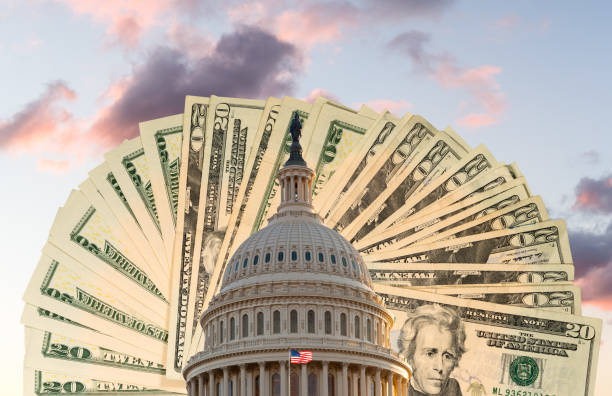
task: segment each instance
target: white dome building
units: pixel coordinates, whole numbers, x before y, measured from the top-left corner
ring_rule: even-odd
[[[297,127],[289,159],[277,175],[281,185],[282,202],[266,227],[251,236],[238,248],[226,267],[220,292],[214,297],[199,320],[207,339],[204,350],[193,356],[183,370],[189,396],[406,396],[409,373],[408,364],[390,349],[390,330],[394,322],[381,300],[371,287],[371,281],[367,268],[359,254],[345,238],[322,224],[311,203],[313,172],[302,159]],[[289,364],[290,349],[312,351],[312,361],[306,364]]]

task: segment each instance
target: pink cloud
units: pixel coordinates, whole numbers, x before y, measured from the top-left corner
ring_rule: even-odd
[[[275,18],[274,23],[276,34],[281,40],[290,42],[302,47],[309,48],[320,43],[326,43],[338,40],[342,37],[342,30],[344,27],[356,25],[359,11],[349,3],[319,3],[310,5],[299,11],[293,10],[287,10],[283,12]]]
[[[594,268],[585,275],[574,282],[581,287],[582,293],[582,300],[591,304],[599,306],[606,309],[612,309],[612,262],[610,262],[606,265]]]
[[[455,122],[461,126],[474,128],[493,125],[497,123],[505,108],[505,96],[501,90],[499,85],[495,79],[495,75],[501,73],[501,68],[496,66],[486,65],[477,68],[465,69],[457,67],[453,62],[446,61],[441,63],[434,73],[434,78],[439,82],[441,86],[448,88],[461,88],[467,90],[476,106],[484,108],[485,112],[471,113],[466,115]]]
[[[99,99],[100,109],[89,119],[76,120],[64,106],[64,102],[76,99],[76,94],[64,82],[53,82],[42,94],[8,119],[0,121],[0,149],[11,152],[42,156],[38,163],[38,170],[59,172],[64,171],[91,155],[98,155],[104,150],[109,149],[127,138],[138,136],[138,122],[183,111],[184,97],[188,94],[203,96],[215,95],[260,98],[290,94],[293,89],[295,76],[301,69],[303,60],[295,47],[256,27],[241,26],[235,31],[222,36],[205,55],[190,57],[183,51],[165,46],[154,51],[142,62],[135,66],[131,74],[118,80],[103,92]],[[54,158],[59,154],[61,160],[48,160],[49,155]]]
[[[37,165],[37,170],[43,172],[55,173],[60,174],[65,173],[69,170],[71,166],[71,162],[68,160],[39,159]]]
[[[307,96],[301,99],[302,100],[309,103],[314,103],[317,98],[319,97],[323,97],[330,100],[340,103],[340,101],[338,97],[334,94],[326,90],[320,88],[316,88],[311,91]]]
[[[97,23],[106,25],[109,42],[114,43],[119,43],[132,48],[138,45],[145,31],[159,24],[162,20],[178,13],[195,9],[199,6],[194,2],[175,0],[107,0],[103,1],[93,0],[55,0],[64,4],[76,14],[88,15]]]
[[[463,116],[456,121],[459,125],[469,127],[479,127],[492,125],[498,122],[505,108],[505,96],[495,78],[502,71],[500,67],[489,65],[473,68],[465,68],[457,66],[456,60],[448,54],[432,54],[425,48],[431,39],[430,35],[419,31],[408,31],[398,35],[388,43],[388,47],[402,53],[411,59],[416,72],[424,73],[434,79],[440,86],[450,89],[461,89],[467,91],[470,99],[467,103],[462,102],[461,107],[471,107],[476,106],[480,110]]]
[[[608,175],[598,179],[594,179],[589,177],[583,177],[579,182],[575,189],[576,198],[573,209],[607,213],[612,213],[612,175]]]
[[[387,99],[379,99],[377,100],[372,100],[365,103],[365,104],[380,113],[387,110],[396,115],[401,116],[405,113],[412,107],[412,103],[407,101],[401,100],[395,101]]]
[[[498,19],[494,22],[494,26],[497,28],[507,29],[508,28],[512,28],[516,26],[520,23],[520,18],[516,15],[508,15]]]
[[[143,32],[143,28],[137,20],[135,16],[118,16],[113,22],[108,31],[109,34],[117,41],[131,48],[136,48],[140,41]]]
[[[334,42],[342,38],[346,27],[357,25],[363,11],[349,2],[311,2],[301,3],[299,9],[293,6],[288,8],[285,0],[260,0],[259,1],[242,3],[227,9],[227,13],[230,20],[236,23],[251,24],[264,27],[277,36],[280,40],[288,42],[301,48],[307,50],[318,44]]]
[[[10,119],[0,121],[0,147],[15,153],[19,152],[47,150],[51,148],[58,149],[61,145],[74,137],[76,126],[71,113],[62,106],[62,102],[76,100],[76,93],[63,82],[57,81],[47,85],[45,92],[38,98],[25,105],[23,109],[15,114]]]
[[[175,22],[170,27],[168,31],[168,35],[174,47],[179,49],[193,59],[197,59],[203,57],[210,56],[214,48],[214,39],[211,37],[199,31],[194,27]]]

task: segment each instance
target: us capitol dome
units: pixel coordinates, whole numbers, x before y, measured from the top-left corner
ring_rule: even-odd
[[[378,296],[372,289],[372,282],[365,263],[349,242],[335,231],[323,225],[312,204],[312,184],[314,173],[302,159],[299,138],[301,126],[295,118],[290,129],[293,137],[289,159],[277,174],[281,192],[281,203],[266,227],[246,239],[235,252],[226,266],[220,291],[212,300],[199,319],[206,338],[204,349],[193,356],[183,370],[188,396],[407,396],[409,369],[404,359],[391,350],[390,335],[393,319]],[[312,352],[312,361],[306,364],[289,364],[289,355],[292,350]]]

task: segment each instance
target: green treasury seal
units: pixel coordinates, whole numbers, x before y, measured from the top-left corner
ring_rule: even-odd
[[[510,365],[509,372],[511,378],[517,385],[524,386],[530,385],[535,382],[537,378],[539,373],[539,369],[537,364],[535,360],[530,357],[524,356],[520,356],[512,361]]]

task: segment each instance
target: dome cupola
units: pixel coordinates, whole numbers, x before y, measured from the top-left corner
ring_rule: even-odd
[[[299,142],[301,124],[298,118],[293,118],[290,129],[293,140],[291,145],[289,158],[277,174],[280,187],[281,201],[276,213],[270,218],[267,226],[249,237],[241,244],[228,262],[223,277],[221,291],[229,290],[237,287],[274,280],[316,279],[325,276],[328,281],[360,287],[365,287],[368,292],[372,292],[372,282],[366,266],[358,251],[343,237],[337,232],[325,226],[312,205],[312,184],[315,174],[306,164],[302,156],[302,149]]]

